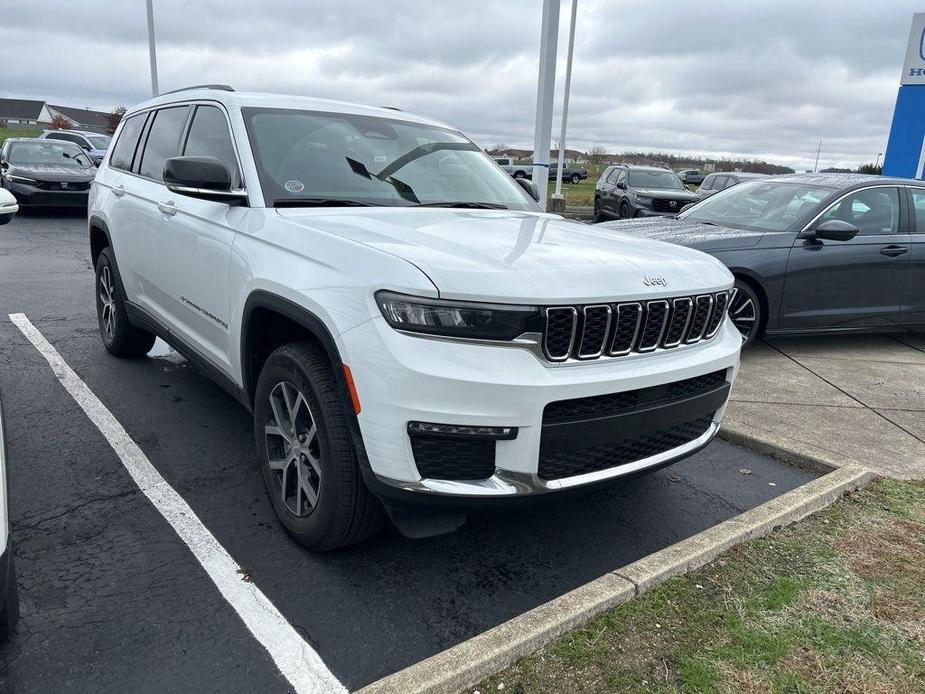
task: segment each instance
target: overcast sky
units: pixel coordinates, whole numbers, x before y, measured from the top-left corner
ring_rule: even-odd
[[[568,144],[580,149],[600,144],[614,151],[651,150],[762,158],[801,169],[811,167],[819,139],[823,140],[820,166],[856,166],[884,152],[912,14],[925,4],[902,0],[859,2],[809,0],[667,1],[579,0]],[[239,90],[277,91],[398,107],[444,120],[462,129],[482,145],[532,146],[541,0],[250,0],[154,0],[161,90],[207,82],[229,83]],[[82,2],[16,2],[5,5],[0,35],[4,58],[0,94],[103,109],[144,100],[150,93],[144,0],[86,0]],[[562,0],[559,63],[563,68],[570,0]],[[554,132],[558,132],[562,77],[559,71]]]

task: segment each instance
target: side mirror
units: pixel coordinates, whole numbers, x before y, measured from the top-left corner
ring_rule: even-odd
[[[525,178],[514,178],[515,182],[521,186],[530,196],[534,201],[539,202],[539,193],[535,185],[529,180]]]
[[[809,232],[808,236],[812,238],[836,241],[847,241],[853,239],[859,232],[859,228],[851,223],[841,220],[833,219],[822,223]]]
[[[627,183],[624,181],[619,181],[616,186],[618,189],[625,190],[627,189]]]
[[[7,224],[12,220],[18,210],[18,206],[16,198],[6,189],[0,188],[0,226]]]
[[[183,156],[166,159],[163,177],[166,187],[173,192],[191,197],[223,202],[231,204],[245,202],[247,198],[245,190],[231,190],[231,175],[226,165],[219,158],[203,156]]]

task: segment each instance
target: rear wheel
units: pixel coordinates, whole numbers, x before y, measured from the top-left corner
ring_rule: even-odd
[[[605,216],[602,204],[602,200],[598,195],[594,199],[593,214],[593,218],[595,222],[602,222],[605,220]]]
[[[513,178],[518,179],[522,179],[526,178],[526,176],[525,172],[521,171],[515,171],[514,175],[513,173]]]
[[[572,184],[576,184],[580,182],[581,178],[579,174],[573,174],[570,179]]]
[[[102,340],[107,350],[115,356],[124,357],[138,357],[147,354],[155,342],[155,335],[132,325],[128,319],[125,306],[125,292],[113,259],[111,248],[105,248],[100,253],[96,267],[96,304],[99,328]]]
[[[763,320],[762,307],[759,297],[751,285],[740,279],[736,279],[728,312],[730,319],[742,335],[743,346],[752,342],[760,335]]]
[[[368,490],[363,480],[356,451],[348,427],[340,392],[325,355],[309,343],[293,343],[276,349],[266,361],[259,378],[255,398],[255,435],[265,483],[276,515],[289,533],[300,543],[313,550],[329,551],[360,542],[381,529],[385,515],[380,503]]]

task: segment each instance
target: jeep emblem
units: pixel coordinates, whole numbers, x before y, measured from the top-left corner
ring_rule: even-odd
[[[660,276],[645,276],[643,279],[643,284],[646,286],[657,286],[668,287],[668,282],[664,277]]]

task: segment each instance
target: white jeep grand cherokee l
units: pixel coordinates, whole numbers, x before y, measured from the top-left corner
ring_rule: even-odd
[[[393,110],[298,97],[242,93],[214,85],[162,95],[127,112],[92,187],[88,212],[99,324],[105,348],[119,357],[144,356],[158,335],[233,394],[254,414],[257,451],[272,505],[285,528],[310,549],[328,550],[360,541],[378,529],[387,513],[403,533],[413,537],[454,530],[474,503],[505,503],[605,481],[671,463],[702,448],[716,434],[738,364],[741,336],[725,317],[732,276],[718,261],[697,251],[599,229],[540,212],[527,185],[516,183],[464,135],[443,123]]]

